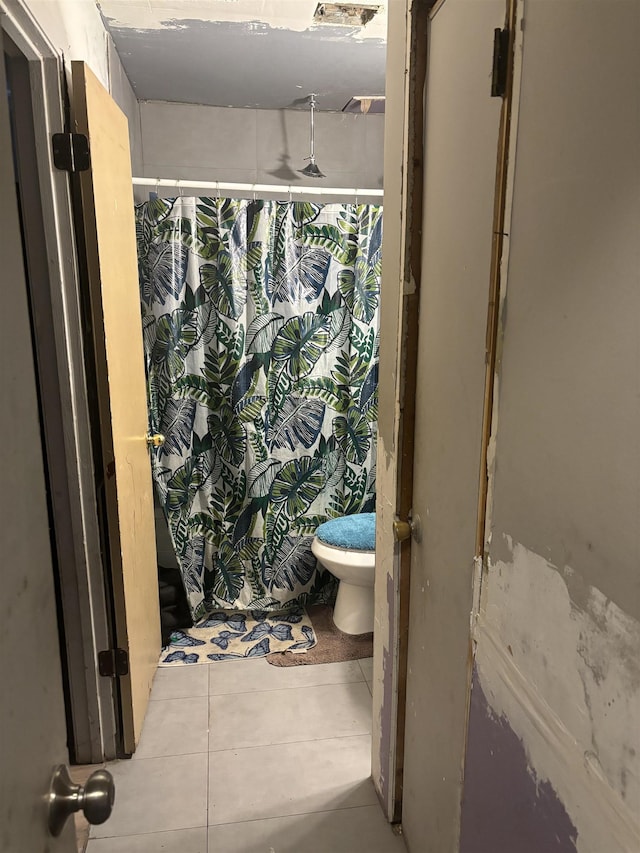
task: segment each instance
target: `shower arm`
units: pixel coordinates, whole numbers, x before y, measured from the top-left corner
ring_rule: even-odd
[[[315,126],[314,117],[316,101],[315,100],[315,95],[310,95],[310,157],[306,158],[313,164],[315,164]]]

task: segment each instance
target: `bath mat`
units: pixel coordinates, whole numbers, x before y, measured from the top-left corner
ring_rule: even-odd
[[[276,651],[285,651],[293,656],[304,657],[305,652],[316,645],[316,636],[308,615],[303,609],[280,612],[255,611],[222,611],[211,614],[192,628],[172,632],[169,646],[163,647],[158,666],[170,666],[247,658],[262,657]]]
[[[287,651],[271,654],[267,658],[268,663],[281,667],[318,664],[345,661],[373,657],[373,633],[354,635],[345,634],[336,627],[333,622],[333,610],[330,606],[322,605],[309,607],[309,614],[314,631],[317,638],[317,644],[303,656]]]

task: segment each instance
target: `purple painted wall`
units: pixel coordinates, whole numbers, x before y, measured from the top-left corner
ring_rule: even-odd
[[[394,664],[391,645],[395,636],[395,589],[393,576],[387,575],[386,595],[389,617],[388,637],[391,638],[389,647],[383,647],[383,699],[381,711],[380,732],[380,753],[379,764],[380,768],[379,791],[379,796],[384,808],[389,801],[390,795],[390,774],[394,771],[389,759],[394,732],[392,730],[393,681],[393,668]]]
[[[577,832],[550,783],[538,780],[528,764],[523,744],[513,731],[506,718],[496,716],[489,706],[474,669],[472,688],[462,809],[460,853],[576,853]]]

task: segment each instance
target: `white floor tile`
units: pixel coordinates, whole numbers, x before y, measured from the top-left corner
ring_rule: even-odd
[[[368,735],[361,736],[213,752],[209,756],[209,824],[219,824],[359,806],[376,803],[376,797],[370,777],[371,760],[371,741]]]
[[[263,745],[367,734],[371,732],[371,697],[365,682],[226,695],[210,697],[209,750],[234,749]]]
[[[133,760],[156,757],[204,752],[208,750],[208,700],[206,696],[189,698],[158,700],[149,703],[140,742]]]
[[[113,813],[106,823],[91,827],[91,838],[122,836],[206,826],[207,806],[207,753],[111,762],[106,765],[114,778],[116,790]]]
[[[86,853],[207,853],[207,827],[131,836],[89,840]]]
[[[406,849],[402,839],[394,834],[384,819],[378,805],[348,809],[218,826],[209,828],[209,853],[405,853]]]
[[[366,658],[358,661],[364,678],[367,682],[371,682],[373,678],[373,658]]]
[[[255,659],[217,662],[209,666],[210,688],[210,695],[217,695],[314,686],[363,681],[364,677],[357,661],[287,667],[276,667],[263,660]]]
[[[194,664],[181,666],[163,667],[157,668],[150,699],[158,700],[202,696],[208,695],[209,666],[202,664]]]

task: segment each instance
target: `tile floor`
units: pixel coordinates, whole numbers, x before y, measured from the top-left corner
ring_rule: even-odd
[[[372,660],[280,668],[258,659],[158,669],[139,748],[132,760],[109,763],[117,786],[114,811],[108,823],[92,827],[86,853],[338,853],[405,853],[404,844],[383,819],[370,778]]]

